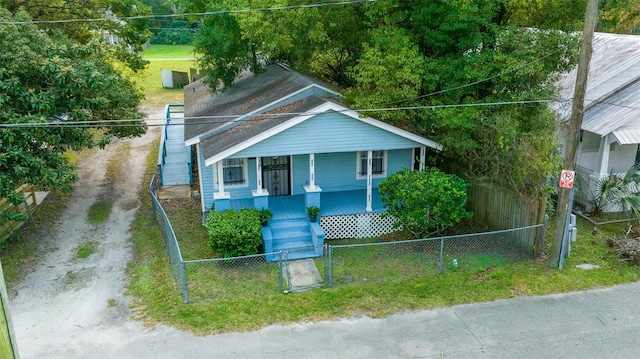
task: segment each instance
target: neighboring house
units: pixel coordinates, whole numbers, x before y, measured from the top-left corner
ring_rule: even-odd
[[[631,166],[640,161],[639,145],[640,141],[640,36],[596,33],[593,42],[593,54],[591,59],[585,96],[585,110],[582,123],[581,140],[577,153],[576,178],[581,190],[575,197],[585,205],[589,191],[593,191],[596,181],[610,173],[625,173]],[[564,152],[568,130],[567,122],[571,114],[571,101],[566,101],[556,109],[563,121],[560,131],[560,143]],[[561,80],[561,99],[573,99],[576,74],[575,68]]]
[[[374,236],[392,231],[392,220],[379,216],[384,210],[377,188],[378,183],[391,174],[404,168],[422,169],[428,149],[440,150],[441,146],[430,140],[374,119],[362,116],[339,102],[340,94],[328,86],[300,74],[283,65],[271,64],[261,74],[240,76],[230,88],[212,95],[201,80],[185,86],[184,143],[195,148],[202,212],[247,208],[271,208],[274,217],[263,231],[266,253],[282,250],[292,251],[288,256],[307,257],[321,254],[324,238],[348,238]],[[306,209],[309,205],[321,207],[320,223],[310,223]],[[297,249],[316,245],[316,249],[296,253]]]

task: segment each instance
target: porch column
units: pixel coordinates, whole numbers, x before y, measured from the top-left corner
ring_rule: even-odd
[[[426,146],[421,146],[423,147],[420,147],[419,169],[421,171],[423,171],[425,167],[426,159]]]
[[[315,155],[316,154],[313,153],[309,154],[309,188],[313,190],[316,186],[315,185]]]
[[[214,201],[215,211],[221,211],[226,210],[230,208],[230,194],[224,191],[224,180],[223,165],[222,160],[217,162],[216,163],[216,180],[218,184],[218,192],[214,192]]]
[[[256,157],[256,174],[257,184],[256,191],[254,191],[258,194],[261,194],[263,190],[262,185],[262,172],[261,161],[261,157]]]
[[[609,162],[610,150],[610,145],[609,134],[601,137],[600,145],[599,148],[598,157],[594,171],[594,173],[598,178],[606,176],[608,173]]]
[[[367,186],[366,211],[371,213],[372,209],[372,152],[374,152],[370,150],[368,151],[367,152]]]
[[[309,156],[309,185],[304,186],[305,194],[305,204],[307,207],[311,206],[315,206],[320,207],[320,196],[321,188],[315,184],[315,154],[311,153]]]
[[[256,189],[252,191],[254,202],[254,208],[259,209],[268,208],[268,197],[269,193],[268,190],[263,189],[262,180],[262,172],[261,157],[256,157],[256,183],[257,181]]]

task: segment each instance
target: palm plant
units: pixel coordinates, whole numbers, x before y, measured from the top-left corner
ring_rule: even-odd
[[[608,175],[599,179],[596,183],[596,187],[591,197],[591,203],[592,207],[591,214],[596,217],[602,215],[609,206],[616,206],[622,211],[630,211],[636,220],[640,219],[640,164],[635,164],[623,175],[617,174],[612,172]]]

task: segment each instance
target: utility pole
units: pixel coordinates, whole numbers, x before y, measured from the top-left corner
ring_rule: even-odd
[[[575,170],[577,148],[579,144],[579,139],[584,109],[584,100],[588,74],[592,51],[593,36],[597,20],[598,0],[589,0],[587,6],[585,20],[578,64],[571,116],[569,123],[569,130],[565,155],[563,169],[572,171]],[[560,263],[564,235],[571,189],[563,188],[559,188],[559,193],[556,214],[555,228],[552,245],[549,255],[549,266],[553,268],[558,268]]]

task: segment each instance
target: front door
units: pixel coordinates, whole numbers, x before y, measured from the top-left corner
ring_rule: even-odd
[[[268,190],[270,196],[278,196],[289,195],[291,194],[290,185],[290,156],[281,156],[277,157],[262,157],[262,166],[263,184],[264,188]]]

